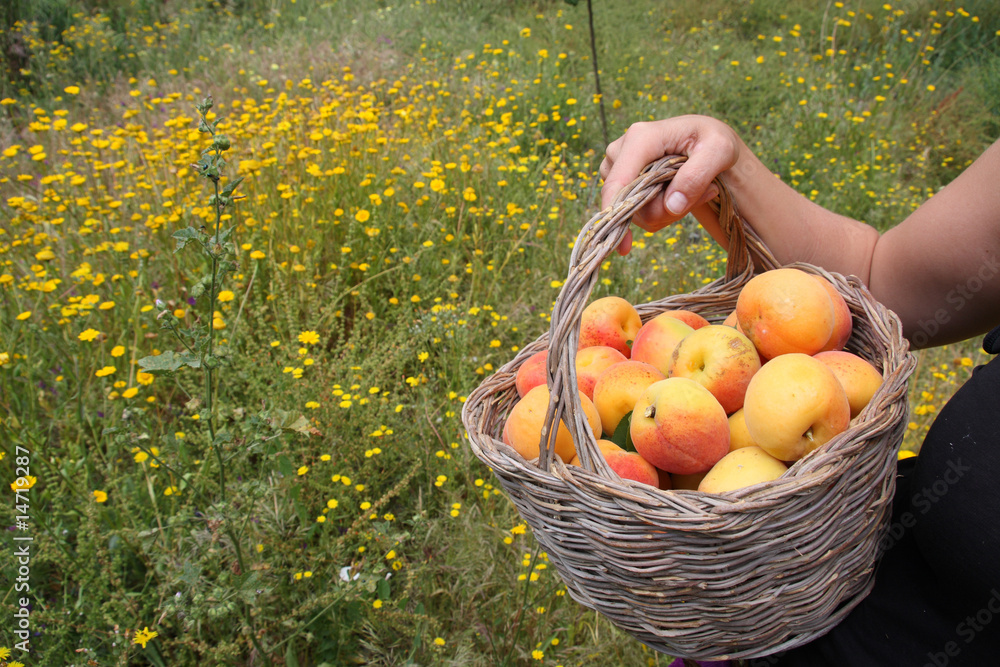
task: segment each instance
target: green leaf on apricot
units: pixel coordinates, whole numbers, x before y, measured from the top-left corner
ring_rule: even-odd
[[[630,411],[620,421],[614,433],[611,437],[611,441],[626,451],[636,451],[631,438],[630,429],[631,418],[633,413]]]

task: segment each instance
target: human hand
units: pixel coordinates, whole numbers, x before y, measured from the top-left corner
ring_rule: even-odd
[[[740,153],[741,140],[729,126],[719,120],[704,116],[687,115],[658,121],[634,123],[625,134],[607,146],[606,155],[600,166],[600,174],[605,181],[602,191],[602,209],[609,206],[619,191],[634,180],[646,165],[661,157],[674,154],[688,156],[687,161],[681,166],[664,192],[658,195],[633,216],[633,222],[648,231],[655,232],[683,217],[692,209],[709,201],[719,194],[718,189],[712,182],[718,175],[735,165]],[[631,247],[632,236],[630,229],[618,248],[619,254],[626,255]]]

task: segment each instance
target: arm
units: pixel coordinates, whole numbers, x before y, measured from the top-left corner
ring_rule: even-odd
[[[877,299],[901,316],[905,334],[917,348],[942,344],[980,334],[1000,321],[1000,185],[1000,142],[994,145],[966,171],[897,226],[880,236],[874,228],[822,208],[777,179],[727,125],[711,118],[691,116],[633,125],[625,135],[610,145],[600,171],[606,180],[602,195],[604,206],[652,160],[672,152],[689,156],[665,192],[636,216],[635,223],[653,232],[691,212],[724,248],[728,243],[706,202],[717,194],[710,181],[717,175],[729,186],[744,218],[753,226],[780,262],[805,261],[840,273],[858,275]],[[621,250],[626,253],[631,240],[627,237]]]

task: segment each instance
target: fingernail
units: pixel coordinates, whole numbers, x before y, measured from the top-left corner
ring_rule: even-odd
[[[683,193],[676,191],[669,195],[665,203],[667,210],[675,215],[679,215],[684,212],[688,203],[687,198]]]

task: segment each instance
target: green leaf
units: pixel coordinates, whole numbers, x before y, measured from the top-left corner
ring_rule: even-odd
[[[623,417],[616,428],[615,432],[610,439],[616,444],[627,451],[636,451],[631,439],[630,428],[632,413],[631,410]]]
[[[195,368],[201,368],[201,361],[199,356],[188,352],[183,352],[179,354],[172,351],[167,351],[155,356],[148,356],[143,358],[138,361],[139,366],[143,371],[151,373],[170,373],[175,372],[184,366]]]
[[[377,589],[379,599],[384,600],[390,600],[390,589],[389,582],[384,578],[378,580]]]
[[[239,176],[228,183],[222,189],[220,194],[227,197],[231,196],[236,189],[241,183],[244,179],[244,176]]]
[[[167,351],[158,355],[145,357],[138,360],[139,367],[145,372],[154,373],[165,373],[174,372],[180,369],[184,364],[178,355],[171,351]]]
[[[177,245],[175,252],[184,248],[190,241],[201,241],[203,233],[198,229],[189,226],[187,228],[179,230],[172,234],[172,238],[177,239]]]
[[[211,274],[203,277],[197,282],[192,285],[189,290],[190,296],[196,299],[206,292],[211,284]]]

